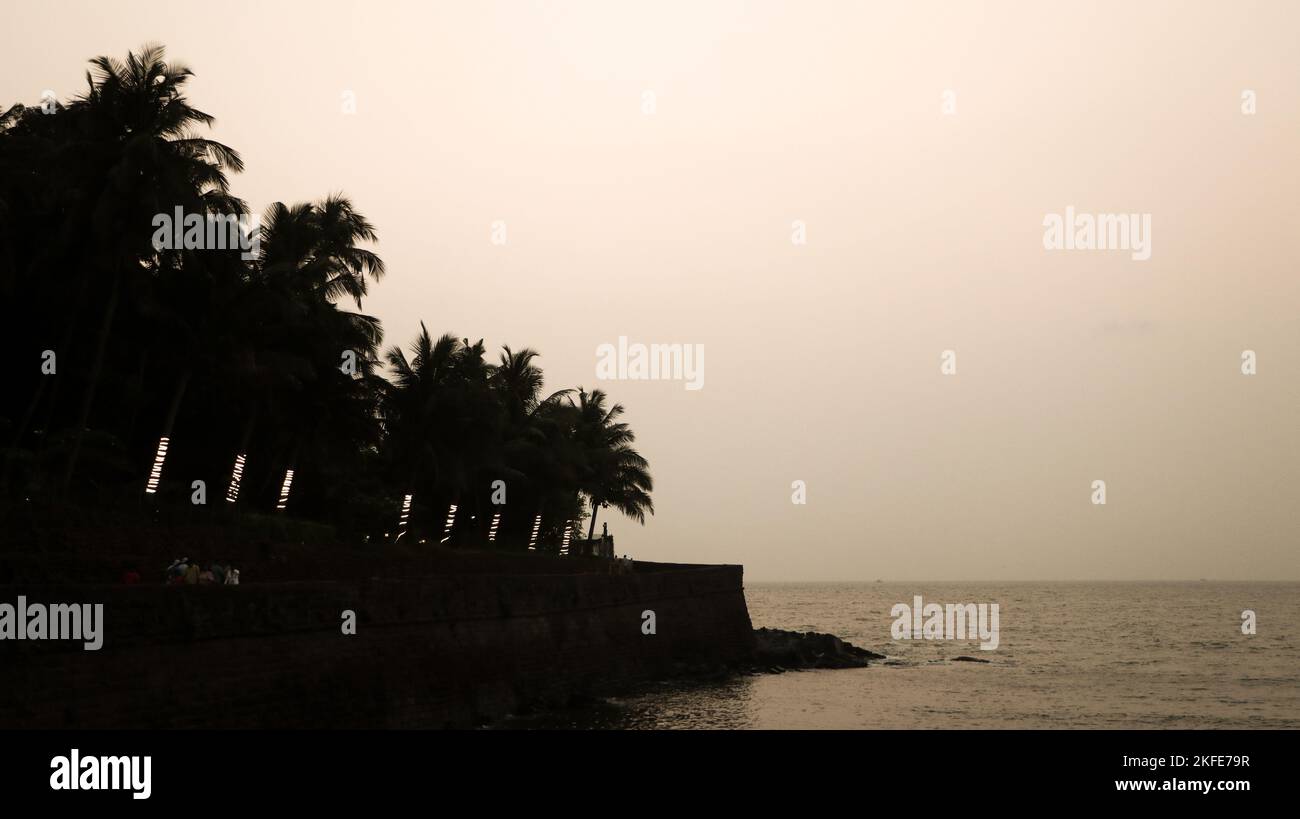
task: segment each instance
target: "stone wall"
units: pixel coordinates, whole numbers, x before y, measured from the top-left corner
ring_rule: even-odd
[[[477,725],[529,706],[562,704],[571,698],[611,691],[628,682],[702,669],[743,664],[753,651],[753,635],[743,593],[742,567],[638,563],[633,574],[463,574],[340,582],[246,584],[239,586],[0,586],[0,603],[15,604],[20,593],[31,603],[104,603],[104,647],[86,652],[78,642],[0,640],[0,728],[331,727],[409,728]],[[341,634],[342,611],[356,612],[357,635]],[[657,634],[642,634],[642,611],[655,610]]]

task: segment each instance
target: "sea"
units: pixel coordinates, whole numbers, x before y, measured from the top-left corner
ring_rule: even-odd
[[[648,685],[624,696],[512,722],[513,727],[572,729],[756,729],[1153,728],[1157,729],[1300,728],[1300,582],[906,582],[747,583],[746,596],[753,626],[829,633],[888,657],[866,668],[754,674],[713,682],[671,682]],[[999,604],[999,636],[996,650],[981,650],[978,640],[893,639],[894,605],[912,605],[919,594],[925,603]],[[1243,612],[1253,612],[1254,634],[1243,634]],[[954,661],[960,656],[980,658],[988,663]]]

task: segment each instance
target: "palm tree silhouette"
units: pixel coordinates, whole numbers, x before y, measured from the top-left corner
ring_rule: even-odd
[[[616,420],[624,414],[624,408],[618,403],[606,409],[607,395],[597,388],[589,394],[580,389],[577,407],[579,415],[576,432],[585,460],[580,486],[592,503],[588,540],[593,538],[598,509],[609,505],[643,525],[646,513],[653,514],[653,503],[649,494],[653,489],[653,482],[648,470],[648,462],[631,446],[636,436],[627,424]]]
[[[256,259],[241,250],[153,246],[156,214],[241,215],[246,205],[230,193],[226,175],[244,167],[235,150],[199,135],[214,119],[191,105],[184,93],[191,71],[149,44],[119,60],[101,56],[91,61],[87,92],[66,104],[0,110],[0,296],[21,306],[0,327],[3,349],[58,353],[58,369],[18,368],[0,399],[0,432],[8,444],[0,490],[10,497],[113,503],[140,495],[140,478],[163,438],[180,442],[166,449],[167,470],[150,472],[157,512],[184,475],[225,483],[233,508],[272,511],[284,471],[294,470],[292,514],[374,533],[391,524],[399,499],[414,493],[416,509],[439,526],[449,503],[460,506],[454,541],[480,543],[493,519],[493,549],[533,542],[551,549],[558,534],[592,502],[592,533],[599,507],[614,506],[640,522],[652,511],[650,474],[618,405],[608,408],[604,392],[546,391],[536,349],[505,347],[490,361],[483,342],[421,329],[409,351],[383,347],[380,320],[362,312],[363,300],[387,270],[371,247],[377,230],[341,192],[310,203],[274,203],[262,213]],[[509,484],[509,505],[488,509],[498,478]]]
[[[229,196],[225,170],[240,172],[244,166],[237,152],[220,143],[194,135],[192,128],[212,125],[213,117],[189,105],[182,91],[193,71],[180,63],[165,63],[163,46],[151,44],[127,55],[125,63],[103,55],[90,61],[96,70],[87,74],[88,91],[63,112],[78,122],[83,165],[97,178],[86,187],[90,245],[83,260],[82,275],[87,278],[109,278],[108,292],[98,330],[89,375],[84,388],[63,479],[64,490],[71,485],[103,366],[104,356],[125,276],[149,267],[156,254],[146,227],[155,213],[166,212],[179,205],[188,212],[206,212],[240,208],[243,204]]]

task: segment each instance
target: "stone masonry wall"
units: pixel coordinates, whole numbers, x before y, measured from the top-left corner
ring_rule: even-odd
[[[104,645],[99,651],[84,651],[80,642],[0,640],[0,728],[338,727],[409,728],[477,725],[532,704],[561,704],[575,696],[601,693],[626,682],[672,675],[686,670],[741,664],[753,650],[753,634],[744,598],[741,567],[639,564],[635,574],[454,575],[334,582],[248,584],[239,586],[0,586],[0,603],[15,604],[20,593],[31,603],[104,603]],[[344,609],[357,612],[357,635],[340,633]],[[642,611],[655,610],[657,634],[642,634]]]

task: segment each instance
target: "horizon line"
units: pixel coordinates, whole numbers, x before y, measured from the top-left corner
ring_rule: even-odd
[[[900,579],[842,580],[808,579],[781,580],[753,579],[746,577],[746,582],[767,583],[836,583],[841,584],[864,583],[869,584],[882,583],[1012,583],[1193,583],[1208,582],[1231,583],[1272,583],[1277,584],[1300,583],[1300,578],[1288,579],[1267,579],[1177,578],[1108,579],[1104,578],[1074,579],[1047,578],[1027,579],[993,579],[989,578],[969,579]]]

